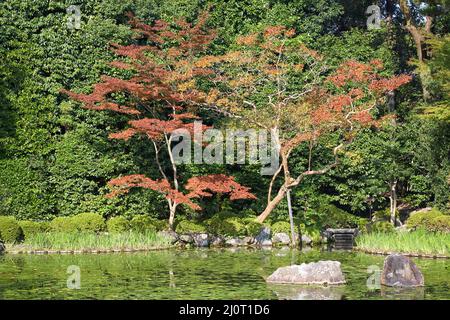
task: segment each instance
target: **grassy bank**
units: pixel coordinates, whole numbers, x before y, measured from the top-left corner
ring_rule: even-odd
[[[435,255],[450,256],[450,233],[435,233],[419,230],[418,231],[408,232],[378,233],[363,234],[357,237],[356,241],[359,249],[375,252],[393,252],[409,254],[420,254]]]
[[[168,239],[159,235],[154,232],[139,233],[130,231],[121,233],[105,233],[97,234],[89,232],[68,233],[56,232],[37,233],[29,236],[23,243],[15,244],[6,244],[6,248],[8,252],[50,251],[84,251],[123,250],[149,250],[169,247],[170,243]]]

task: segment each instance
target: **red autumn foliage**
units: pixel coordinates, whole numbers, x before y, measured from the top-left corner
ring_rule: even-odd
[[[235,181],[233,177],[227,176],[223,174],[215,174],[217,175],[212,175],[196,177],[190,178],[187,182],[185,188],[191,192],[188,194],[188,198],[209,197],[216,193],[225,194],[229,194],[231,200],[244,199],[256,199],[255,195],[249,192],[250,189],[241,185]]]
[[[205,50],[216,36],[215,31],[206,29],[207,13],[199,15],[196,25],[181,19],[171,24],[160,20],[149,26],[129,13],[129,22],[136,33],[136,38],[147,43],[147,45],[126,45],[112,44],[112,50],[122,58],[109,64],[115,68],[132,72],[131,78],[125,79],[103,76],[100,83],[95,84],[90,94],[75,93],[68,90],[60,91],[77,101],[81,102],[84,108],[99,111],[111,111],[134,116],[128,123],[129,127],[119,132],[109,134],[109,138],[114,139],[128,140],[139,133],[151,140],[155,150],[156,162],[163,178],[156,181],[141,174],[127,175],[111,180],[108,184],[112,190],[107,197],[112,197],[129,192],[131,188],[137,187],[152,190],[163,194],[168,202],[170,210],[169,224],[172,228],[175,211],[178,204],[184,204],[196,210],[201,208],[191,200],[202,196],[210,197],[213,193],[229,194],[231,199],[254,199],[248,188],[240,185],[231,177],[224,175],[213,175],[190,178],[185,187],[187,194],[180,191],[178,180],[176,164],[171,156],[171,135],[178,130],[187,130],[193,137],[194,121],[199,118],[194,112],[199,104],[203,103],[206,95],[196,89],[196,79],[214,74],[209,65],[200,63]],[[172,171],[166,174],[159,162],[158,154],[164,147],[169,154]],[[114,100],[115,93],[125,93],[131,103],[124,105]],[[210,127],[202,125],[201,129],[205,130]],[[173,176],[172,182],[167,178]]]
[[[319,52],[310,49],[296,39],[292,42],[295,32],[279,26],[271,26],[260,32],[238,37],[236,49],[221,56],[208,57],[202,60],[202,66],[214,66],[218,70],[216,82],[221,84],[210,91],[206,101],[214,105],[214,110],[231,117],[244,124],[278,133],[279,155],[282,161],[278,169],[274,173],[268,189],[267,206],[258,218],[258,222],[263,222],[285,196],[287,190],[300,184],[306,176],[324,174],[339,164],[338,157],[342,154],[342,150],[348,145],[363,127],[379,127],[387,118],[376,119],[374,110],[386,103],[386,94],[397,89],[411,80],[410,75],[384,76],[382,61],[376,59],[366,63],[352,60],[343,62],[335,71]],[[334,162],[315,170],[313,150],[320,142],[319,137],[329,133],[339,133],[337,143],[332,149]],[[293,177],[288,162],[294,150],[302,144],[308,144],[306,159],[309,168]],[[272,190],[278,177],[283,177],[284,182],[272,199]]]
[[[213,193],[224,194],[229,194],[231,200],[246,199],[256,199],[255,195],[249,192],[249,188],[243,186],[236,182],[233,177],[228,176],[221,174],[193,177],[188,180],[185,186],[186,190],[191,191],[186,195],[172,188],[166,179],[153,180],[143,175],[135,174],[113,179],[108,183],[114,190],[106,196],[110,197],[114,197],[120,194],[124,194],[129,192],[131,188],[139,187],[156,191],[164,194],[166,198],[171,200],[179,204],[184,204],[195,210],[202,209],[190,199],[202,197],[211,197]]]
[[[313,92],[311,100],[315,103],[319,102],[317,107],[312,113],[312,119],[315,126],[323,125],[338,126],[342,128],[351,127],[351,128],[357,124],[361,126],[377,126],[385,119],[375,120],[369,112],[383,99],[385,94],[397,89],[411,80],[411,76],[404,74],[393,76],[389,78],[382,76],[377,72],[384,68],[380,60],[374,60],[367,64],[351,60],[344,62],[336,71],[327,78],[328,82],[334,85],[337,90],[319,91]]]

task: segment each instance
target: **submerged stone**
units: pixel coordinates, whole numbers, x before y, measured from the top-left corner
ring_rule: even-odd
[[[385,258],[384,264],[383,271],[381,275],[381,284],[386,286],[399,287],[413,287],[424,286],[424,280],[423,276],[421,272],[415,264],[408,257],[398,254],[392,254]]]
[[[321,261],[305,264],[288,266],[279,268],[265,280],[268,282],[273,283],[302,284],[325,284],[334,285],[343,284],[346,282],[340,266],[342,265],[337,261]]]

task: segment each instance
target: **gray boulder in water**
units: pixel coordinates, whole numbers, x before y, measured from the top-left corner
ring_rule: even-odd
[[[386,286],[397,287],[415,287],[424,286],[424,278],[421,272],[415,264],[408,257],[398,254],[393,254],[385,258],[384,264],[383,271],[381,275],[381,284]]]
[[[305,264],[288,266],[279,268],[271,275],[266,280],[267,282],[272,283],[303,284],[325,284],[332,285],[345,284],[346,282],[340,266],[342,265],[337,261],[321,261]]]
[[[222,246],[225,242],[225,239],[223,237],[219,236],[211,236],[210,241],[210,245],[214,247]]]
[[[197,234],[193,234],[192,236],[194,244],[197,247],[208,247],[209,245],[209,235],[205,233],[199,233]]]
[[[289,245],[291,241],[289,235],[286,233],[275,233],[272,237],[272,243],[275,244]]]
[[[181,241],[181,242],[186,244],[190,244],[194,243],[194,239],[192,235],[190,234],[182,234],[180,235],[179,236],[179,241]]]
[[[247,245],[246,241],[243,240],[245,239],[237,238],[230,238],[225,241],[226,246],[227,245],[236,247],[239,246],[245,246]]]

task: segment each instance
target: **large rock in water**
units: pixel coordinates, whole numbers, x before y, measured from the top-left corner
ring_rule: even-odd
[[[236,246],[245,246],[248,244],[243,239],[239,238],[230,238],[225,241],[225,243],[226,245],[238,247]]]
[[[275,244],[289,245],[291,241],[289,235],[286,233],[275,233],[272,237],[272,243]]]
[[[205,233],[199,233],[197,234],[193,234],[192,236],[194,243],[196,247],[208,247],[209,245],[209,235]]]
[[[275,272],[266,279],[267,282],[272,283],[304,284],[325,284],[334,285],[343,284],[346,282],[340,266],[342,265],[337,261],[319,261],[319,262],[297,265],[278,268]]]
[[[384,264],[383,271],[381,275],[381,284],[386,286],[399,287],[413,287],[424,286],[424,280],[423,276],[421,272],[418,268],[408,257],[398,254],[392,254],[385,258]]]
[[[185,244],[190,244],[194,243],[194,239],[192,235],[190,234],[182,234],[177,237],[179,237],[179,241],[180,241]]]
[[[210,239],[210,245],[214,247],[222,246],[225,242],[225,239],[223,237],[219,236],[214,236],[213,234]]]

